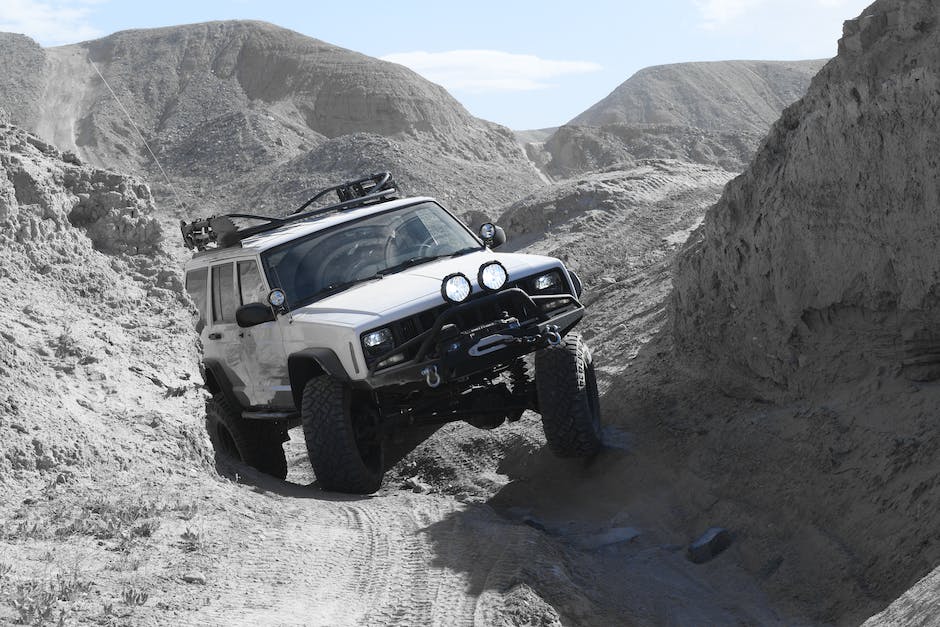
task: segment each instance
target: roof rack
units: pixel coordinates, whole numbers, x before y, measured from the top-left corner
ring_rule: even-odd
[[[240,246],[242,240],[254,235],[274,230],[290,223],[299,222],[328,213],[349,210],[370,204],[395,198],[398,190],[389,172],[383,172],[330,187],[320,191],[286,217],[275,217],[235,213],[214,216],[189,222],[181,221],[180,225],[184,244],[188,249],[205,250],[213,243],[220,248]],[[340,202],[335,204],[306,211],[309,206],[329,193],[335,191]],[[263,224],[238,229],[233,219],[263,220]]]

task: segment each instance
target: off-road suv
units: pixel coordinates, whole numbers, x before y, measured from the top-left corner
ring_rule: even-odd
[[[365,494],[379,489],[385,470],[385,443],[400,430],[463,420],[483,429],[518,420],[526,408],[540,412],[548,444],[559,456],[591,456],[601,445],[598,396],[591,353],[579,335],[570,332],[583,316],[580,279],[556,258],[491,252],[507,239],[502,229],[487,222],[475,233],[430,197],[400,198],[388,172],[322,190],[287,218],[232,214],[180,224],[185,244],[198,251],[186,265],[186,287],[200,313],[197,328],[204,346],[204,379],[212,398],[207,405],[206,425],[217,455],[232,457],[282,479],[287,471],[283,446],[289,428],[302,424],[310,460],[321,488]],[[325,207],[309,208],[332,191],[340,201]]]

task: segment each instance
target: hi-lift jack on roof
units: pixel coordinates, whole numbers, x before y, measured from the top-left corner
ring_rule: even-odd
[[[247,214],[226,214],[193,221],[189,223],[181,221],[181,231],[185,246],[189,249],[204,250],[211,244],[215,243],[219,247],[237,246],[245,238],[276,229],[288,224],[305,220],[328,213],[353,209],[369,204],[394,198],[398,191],[389,171],[374,175],[336,185],[320,191],[287,216],[282,218]],[[333,190],[337,193],[340,203],[305,211],[309,206]],[[264,221],[264,224],[238,229],[232,219],[246,219]]]

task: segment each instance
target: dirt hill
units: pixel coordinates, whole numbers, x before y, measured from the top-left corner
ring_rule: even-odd
[[[940,220],[936,207],[940,186],[933,140],[940,110],[940,8],[926,0],[878,0],[857,19],[847,22],[837,57],[818,74],[805,97],[782,114],[748,171],[730,183],[678,260],[672,305],[673,331],[679,365],[718,385],[725,395],[759,400],[767,409],[739,414],[750,419],[730,419],[715,411],[692,416],[682,440],[694,450],[720,446],[724,463],[694,453],[688,469],[726,489],[727,499],[761,505],[777,526],[803,526],[803,538],[781,530],[806,556],[781,556],[783,565],[804,563],[804,573],[818,572],[807,580],[829,600],[817,597],[818,608],[831,607],[827,620],[863,620],[865,608],[878,609],[933,570],[940,560],[933,510],[940,493],[935,464],[940,445],[935,426],[940,394],[937,354],[940,261],[934,253]],[[927,578],[880,618],[895,624],[914,624],[937,609],[936,574]],[[815,594],[808,588],[791,597],[811,599]],[[843,582],[833,580],[835,563]]]
[[[530,143],[526,146],[530,154],[540,155],[544,170],[553,177],[564,178],[638,158],[672,158],[739,171],[746,166],[763,136],[785,107],[803,95],[811,78],[824,64],[824,60],[804,61],[729,61],[664,65],[643,69],[616,88],[611,94],[561,127],[541,144]]]
[[[937,379],[936,345],[940,262],[933,253],[940,222],[933,204],[940,190],[931,138],[938,121],[934,87],[940,58],[932,47],[940,37],[929,21],[936,15],[933,2],[876,2],[866,16],[849,24],[837,58],[822,71],[803,100],[785,111],[746,174],[730,184],[679,264],[675,305],[676,337],[682,349],[725,367],[719,371],[731,379],[753,384],[770,395],[797,394],[863,378],[877,372],[898,372],[920,381]]]
[[[94,69],[95,63],[188,201],[200,207],[231,207],[222,197],[244,199],[239,203],[287,209],[305,200],[305,193],[325,179],[332,182],[368,173],[363,168],[392,169],[403,184],[442,194],[455,187],[474,191],[457,210],[485,210],[505,202],[507,193],[528,192],[541,182],[509,130],[473,117],[444,90],[404,67],[384,62],[262,22],[216,22],[149,30],[127,31],[76,45],[42,49],[22,36],[0,35],[5,62],[0,71],[0,104],[9,110],[15,122],[93,164],[146,175],[163,197],[163,180],[132,125]],[[391,143],[395,147],[361,159],[363,135],[368,143]],[[287,170],[293,172],[288,187],[255,185]]]
[[[804,95],[811,79],[827,60],[802,61],[731,61],[684,63],[649,67],[639,71],[615,89],[611,94],[571,120],[568,124],[574,126],[631,125],[658,124],[681,126],[717,131],[735,130],[762,133],[777,120],[781,110]]]

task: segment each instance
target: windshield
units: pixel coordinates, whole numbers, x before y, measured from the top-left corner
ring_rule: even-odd
[[[462,224],[435,203],[424,202],[350,222],[282,245],[263,254],[262,258],[270,285],[285,290],[290,307],[295,307],[347,288],[356,283],[380,278],[406,268],[443,257],[454,256],[483,248]]]

